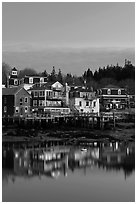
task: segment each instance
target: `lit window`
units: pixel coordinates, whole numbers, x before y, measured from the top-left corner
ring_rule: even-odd
[[[111,90],[109,88],[107,91],[107,94],[111,95],[109,94],[111,94]]]
[[[33,78],[31,77],[29,77],[29,83],[32,84],[33,84]]]
[[[121,95],[121,89],[118,90],[118,95]]]
[[[7,106],[4,106],[4,113],[8,112],[7,111]]]

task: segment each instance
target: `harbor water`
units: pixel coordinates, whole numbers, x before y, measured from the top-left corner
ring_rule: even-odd
[[[8,202],[42,202],[98,202],[133,202],[135,199],[135,146],[134,142],[123,142],[113,141],[111,142],[93,142],[89,144],[72,145],[62,144],[47,144],[46,142],[37,147],[35,145],[30,147],[26,145],[23,146],[14,144],[10,145],[3,145],[2,152],[2,200]]]

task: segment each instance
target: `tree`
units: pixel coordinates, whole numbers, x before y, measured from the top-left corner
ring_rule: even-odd
[[[63,83],[63,79],[61,71],[61,70],[60,68],[57,76],[57,81],[60,81],[58,82]]]
[[[11,67],[7,64],[4,62],[2,64],[2,84],[5,84],[6,86],[7,82],[7,78],[9,74],[11,71]]]
[[[51,73],[49,77],[49,81],[54,82],[57,80],[56,73],[54,65]]]
[[[48,77],[48,74],[46,70],[44,70],[40,75],[43,77]]]
[[[38,74],[34,69],[30,68],[26,68],[22,70],[21,69],[18,75],[18,78],[22,78],[26,76],[24,75],[33,76],[38,76]]]
[[[103,88],[107,85],[111,84],[112,85],[117,85],[117,81],[115,79],[111,78],[102,78],[99,82],[98,84],[99,88]]]
[[[65,78],[65,83],[68,83],[68,85],[73,85],[73,78],[71,74],[72,73],[67,73],[66,77]]]

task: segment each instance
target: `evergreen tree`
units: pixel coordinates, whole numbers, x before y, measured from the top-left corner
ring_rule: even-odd
[[[60,68],[57,76],[57,81],[60,81],[58,82],[63,83],[63,79],[61,71],[61,70]]]
[[[54,65],[51,73],[49,77],[49,79],[51,82],[55,82],[57,80],[56,73]]]
[[[46,70],[44,70],[41,74],[41,76],[46,77],[48,77],[48,74]]]

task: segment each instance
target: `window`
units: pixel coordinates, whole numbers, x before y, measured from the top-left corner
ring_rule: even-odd
[[[32,84],[33,84],[33,78],[31,77],[29,77],[29,83]]]
[[[4,113],[8,112],[7,111],[7,106],[4,106]]]
[[[21,97],[20,99],[20,105],[24,104],[23,103],[23,99]]]
[[[111,95],[109,94],[111,94],[111,90],[109,88],[107,91],[107,94]]]
[[[16,113],[19,113],[19,107],[16,107],[15,110]]]
[[[96,101],[93,102],[93,107],[97,106],[96,105]]]
[[[34,91],[34,97],[38,97],[38,91]]]
[[[43,97],[45,94],[45,92],[44,91],[40,91],[39,93],[39,97]]]
[[[86,98],[88,98],[88,94],[86,92]]]
[[[39,106],[44,106],[45,105],[45,101],[43,100],[39,100]]]
[[[7,102],[7,98],[5,96],[4,98],[4,104],[8,103]]]
[[[42,76],[40,79],[40,83],[43,83],[44,82],[44,78]]]
[[[86,106],[89,106],[89,102],[87,100],[86,102]]]
[[[12,75],[17,75],[17,71],[12,71]]]
[[[37,100],[33,100],[33,106],[37,106]]]
[[[82,106],[82,102],[80,100],[79,102],[79,106]]]
[[[121,95],[121,89],[118,90],[118,95]]]
[[[25,113],[29,112],[28,111],[28,107],[26,105],[25,109]]]
[[[16,78],[14,81],[14,85],[18,85],[18,80]]]
[[[25,101],[24,99],[25,103],[28,103],[28,97],[25,97]]]

